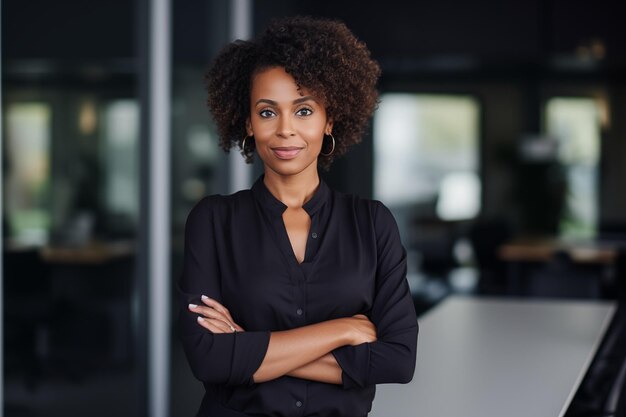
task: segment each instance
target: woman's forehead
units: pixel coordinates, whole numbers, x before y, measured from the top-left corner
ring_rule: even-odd
[[[288,101],[289,102],[308,96],[315,100],[314,95],[305,87],[298,86],[294,78],[281,67],[271,67],[260,71],[253,76],[251,88],[251,99],[255,101],[262,98],[278,102]]]

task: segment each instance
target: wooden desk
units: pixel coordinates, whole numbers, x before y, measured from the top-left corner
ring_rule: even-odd
[[[553,239],[517,239],[499,247],[498,257],[507,264],[507,291],[513,295],[522,295],[560,297],[612,298],[616,282],[615,267],[619,259],[620,247],[616,242],[588,241],[573,241]]]
[[[568,254],[573,262],[584,264],[611,264],[616,261],[618,254],[618,250],[613,246],[599,242],[572,242],[556,240],[538,239],[522,239],[515,240],[503,245],[499,249],[499,255],[500,259],[510,262],[545,262],[550,261],[556,252],[563,252]]]
[[[65,246],[46,246],[41,249],[40,253],[43,260],[48,263],[74,265],[97,265],[102,264],[122,258],[135,255],[135,243],[131,241],[118,241],[116,242],[93,242],[86,245],[77,247]]]
[[[133,291],[135,279],[135,241],[94,241],[82,246],[69,246],[51,245],[41,248],[39,255],[49,270],[51,285],[48,298],[62,303],[64,309],[71,312],[62,325],[72,330],[70,338],[72,346],[84,346],[77,360],[88,366],[116,366],[132,362],[133,348],[132,330],[133,322]],[[95,335],[80,330],[86,316],[105,324]],[[85,337],[84,333],[91,336]]]
[[[370,416],[383,417],[502,417],[554,417],[563,416],[580,383],[615,312],[616,306],[613,302],[565,301],[546,300],[535,301],[489,298],[470,298],[451,296],[419,320],[420,330],[415,377],[410,384],[403,385],[391,384],[379,385]]]

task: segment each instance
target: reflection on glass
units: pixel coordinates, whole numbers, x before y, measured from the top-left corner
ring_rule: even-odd
[[[442,220],[457,220],[475,217],[480,209],[480,182],[477,175],[478,165],[479,105],[474,98],[463,96],[388,93],[383,95],[374,120],[375,169],[374,184],[374,196],[392,207],[424,204],[437,206],[436,213]]]
[[[101,162],[104,168],[104,192],[105,210],[119,222],[123,221],[127,223],[128,227],[133,227],[137,224],[139,209],[139,194],[137,176],[138,161],[139,107],[136,100],[127,99],[113,101],[105,105],[103,109],[103,117],[101,145]]]
[[[17,103],[8,105],[6,109],[6,144],[8,173],[5,178],[5,196],[11,198],[5,198],[6,210],[9,226],[9,235],[14,243],[18,245],[42,245],[47,241],[50,223],[50,218],[45,206],[45,202],[49,185],[50,155],[50,137],[51,109],[47,104],[39,102]]]
[[[146,319],[143,313],[148,295],[143,289],[142,265],[137,260],[137,222],[139,207],[139,99],[144,73],[143,35],[148,33],[143,4],[135,1],[99,1],[84,3],[88,8],[76,14],[79,2],[38,3],[39,20],[28,1],[4,1],[1,22],[4,39],[10,39],[2,50],[3,190],[3,286],[2,290],[4,351],[2,361],[4,417],[41,416],[147,416],[145,396]]]
[[[96,88],[76,92],[50,88],[28,101],[20,100],[25,91],[14,89],[7,94],[4,115],[6,126],[5,216],[10,238],[3,254],[5,321],[4,333],[6,341],[4,377],[7,415],[26,415],[75,416],[89,414],[96,408],[104,415],[139,415],[138,376],[133,317],[135,258],[134,244],[139,206],[138,147],[139,107],[131,92],[113,98]]]
[[[558,159],[565,169],[567,180],[567,190],[566,209],[560,221],[560,232],[563,237],[584,238],[594,237],[597,229],[598,209],[598,196],[597,192],[598,168],[600,149],[600,122],[601,110],[596,100],[589,98],[554,98],[548,101],[546,108],[546,125],[547,133],[558,139]]]

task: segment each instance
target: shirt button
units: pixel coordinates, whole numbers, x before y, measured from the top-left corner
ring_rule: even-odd
[[[295,405],[299,408],[302,407],[303,403],[300,401],[296,401]]]
[[[300,308],[298,308],[296,312],[297,314],[297,315],[301,316],[303,314],[303,310]]]
[[[313,239],[316,239],[318,236],[319,235],[315,232],[313,232],[311,236],[312,236]]]

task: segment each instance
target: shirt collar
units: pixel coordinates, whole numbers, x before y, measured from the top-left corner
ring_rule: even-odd
[[[260,202],[262,206],[274,214],[281,215],[287,208],[287,206],[275,197],[266,187],[263,180],[264,176],[262,174],[256,181],[252,187],[253,194],[256,200]],[[320,177],[320,184],[310,200],[303,205],[303,208],[311,217],[327,202],[330,197],[330,190],[324,181]]]

